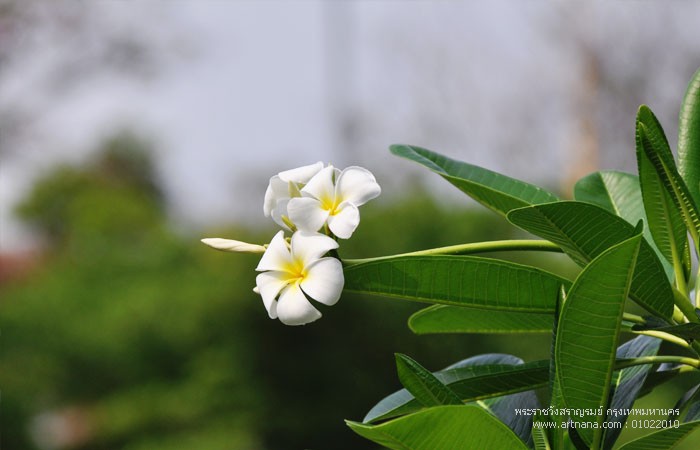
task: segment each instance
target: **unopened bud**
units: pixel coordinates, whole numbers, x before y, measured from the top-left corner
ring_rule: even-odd
[[[263,253],[264,253],[267,248],[261,245],[253,244],[240,241],[218,238],[205,238],[200,241],[217,250],[229,252]]]

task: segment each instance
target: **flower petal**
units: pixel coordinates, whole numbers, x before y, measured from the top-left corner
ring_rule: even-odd
[[[333,180],[335,169],[333,166],[329,165],[316,174],[313,178],[311,178],[301,192],[313,197],[322,202],[333,202],[335,191]]]
[[[300,284],[303,291],[313,299],[327,305],[334,305],[339,300],[344,284],[344,278],[342,264],[335,258],[328,257],[319,259],[307,267],[307,274],[304,280]]]
[[[277,306],[277,313],[281,322],[287,325],[303,325],[315,321],[321,317],[321,313],[312,306],[297,283],[285,287],[280,294]]]
[[[218,238],[203,238],[201,242],[215,249],[223,251],[234,252],[263,253],[266,251],[265,247],[260,245],[247,243],[245,242],[234,240]]]
[[[338,243],[330,237],[319,233],[311,232],[298,231],[291,237],[291,252],[293,261],[302,261],[302,266],[306,268],[315,262],[329,251],[338,248]]]
[[[352,166],[343,170],[336,182],[335,195],[340,201],[353,203],[356,206],[360,206],[372,199],[380,195],[381,189],[372,173],[366,169],[356,166]]]
[[[255,270],[259,271],[278,270],[284,271],[285,267],[287,267],[291,260],[291,254],[284,237],[284,231],[279,231],[273,238]]]
[[[295,198],[290,200],[287,209],[291,222],[296,225],[299,230],[314,232],[318,231],[323,225],[328,217],[329,212],[323,209],[319,201],[313,198],[304,197],[302,198]]]
[[[330,231],[339,238],[344,239],[349,239],[359,224],[360,219],[358,207],[351,203],[345,202],[340,205],[338,209],[338,214],[328,217],[328,224]]]
[[[287,279],[287,274],[283,272],[273,271],[258,274],[256,278],[256,287],[263,300],[264,305],[268,312],[269,316],[273,319],[277,318],[277,302],[276,298],[280,292],[288,283]]]
[[[280,179],[286,182],[292,182],[305,184],[306,183],[323,168],[323,163],[321,161],[317,162],[317,163],[281,172],[278,175]]]
[[[288,204],[290,200],[289,198],[284,198],[276,202],[276,206],[271,210],[272,219],[279,225],[286,230],[290,230],[283,220],[283,216],[288,216]]]
[[[288,190],[288,183],[284,181],[277,175],[271,178],[265,193],[263,209],[264,207],[264,215],[268,217],[273,214],[275,208],[279,200],[285,198],[289,197]]]

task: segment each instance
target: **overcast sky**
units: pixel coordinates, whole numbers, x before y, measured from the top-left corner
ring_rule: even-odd
[[[389,156],[386,147],[395,142],[414,143],[530,181],[542,181],[557,188],[572,161],[579,124],[577,110],[586,64],[580,50],[587,49],[601,57],[602,88],[596,91],[596,111],[614,116],[629,109],[629,124],[603,119],[598,128],[603,152],[601,164],[607,168],[634,169],[631,135],[636,104],[649,103],[673,131],[679,100],[698,60],[700,3],[675,2],[671,11],[661,2],[569,2],[565,3],[506,1],[441,2],[199,1],[82,2],[66,1],[36,2],[7,64],[0,68],[0,105],[23,120],[0,147],[0,236],[3,249],[21,248],[27,237],[11,216],[11,208],[39,175],[58,161],[83,161],[102,138],[121,128],[133,128],[156,142],[159,172],[174,202],[173,215],[184,223],[199,225],[261,216],[262,196],[269,177],[277,171],[321,160],[340,165],[363,164],[390,188],[398,175],[414,168]],[[130,36],[146,49],[143,65],[86,68],[103,56],[101,44],[116,36]]]

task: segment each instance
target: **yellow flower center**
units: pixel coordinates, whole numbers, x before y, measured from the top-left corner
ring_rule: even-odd
[[[328,211],[331,216],[333,216],[339,213],[338,208],[340,201],[335,196],[331,197],[332,196],[328,196],[320,199],[321,206],[323,209]]]
[[[287,274],[286,281],[291,284],[294,283],[300,283],[307,277],[307,272],[301,260],[295,260],[285,265],[284,270]]]

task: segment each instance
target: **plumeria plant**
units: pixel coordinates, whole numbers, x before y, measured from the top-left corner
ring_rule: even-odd
[[[256,288],[270,316],[290,325],[306,324],[322,317],[311,301],[331,305],[339,300],[342,290],[434,304],[410,317],[409,326],[414,333],[551,333],[551,358],[527,362],[508,354],[487,354],[466,359],[433,373],[408,356],[396,354],[397,375],[403,387],[374,405],[361,422],[346,422],[357,434],[389,448],[422,450],[475,449],[597,450],[618,448],[626,450],[671,449],[700,427],[700,383],[671,403],[652,408],[635,407],[635,401],[662,384],[700,371],[699,257],[700,251],[700,70],[689,85],[681,107],[677,159],[672,152],[659,121],[648,107],[642,105],[637,112],[635,134],[638,175],[609,170],[589,174],[574,185],[573,200],[563,200],[542,188],[414,146],[394,145],[390,152],[431,169],[466,194],[525,231],[542,238],[470,243],[403,254],[355,260],[340,260],[338,239],[348,239],[359,224],[358,207],[379,195],[380,188],[370,171],[354,166],[342,171],[319,163],[274,175],[265,195],[264,212],[283,228],[266,246],[221,239],[203,239],[205,243],[220,250],[262,252]],[[567,279],[539,268],[476,254],[504,251],[556,252],[565,254],[582,269],[574,279]],[[624,429],[646,429],[644,436],[620,446],[615,444]]]

